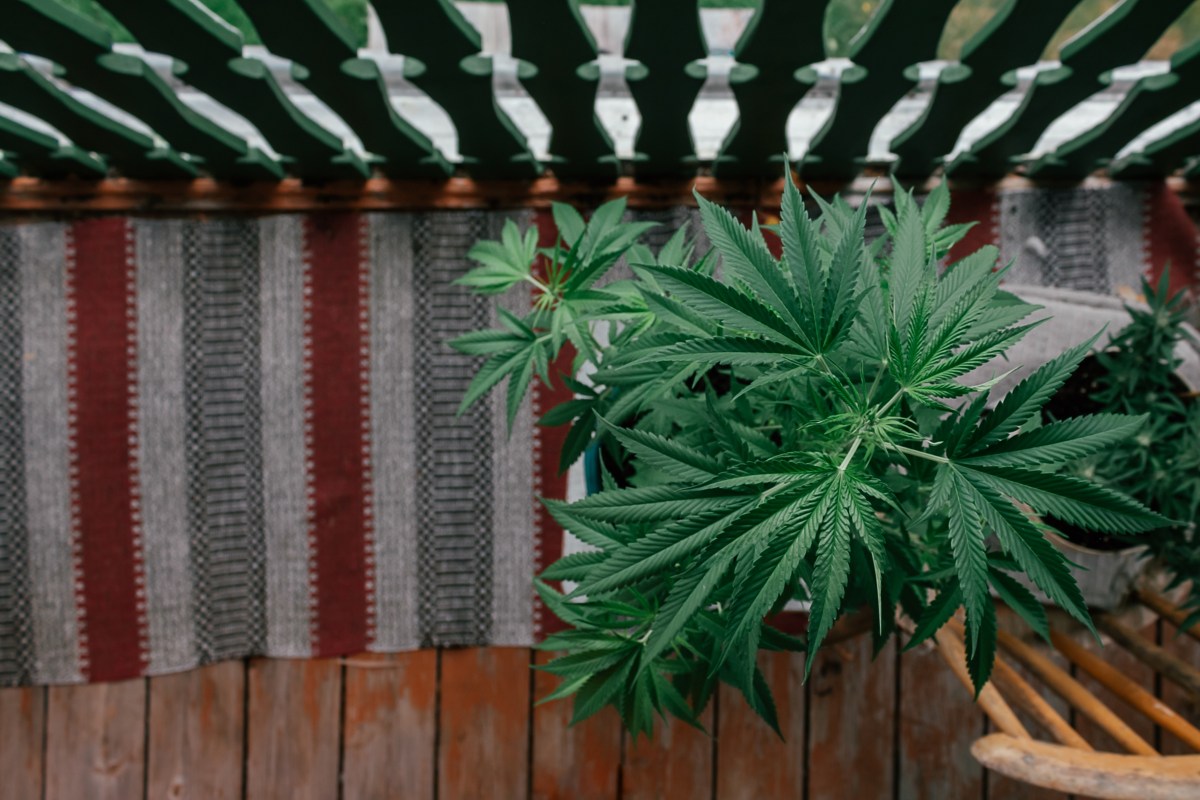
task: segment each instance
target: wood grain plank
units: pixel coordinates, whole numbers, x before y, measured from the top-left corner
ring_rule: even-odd
[[[623,800],[688,800],[712,797],[713,740],[709,735],[678,720],[667,724],[658,719],[652,741],[641,735],[635,743],[627,734],[624,740],[624,751],[621,775]],[[713,728],[714,710],[711,702],[700,717],[701,724],[710,732]]]
[[[983,770],[970,754],[970,744],[984,732],[984,721],[970,694],[932,647],[920,646],[902,655],[900,681],[899,798],[979,798],[983,796]]]
[[[242,765],[245,752],[244,733],[245,663],[240,661],[229,661],[175,674],[159,676],[149,679],[149,713],[147,795],[152,798],[220,798],[229,800],[242,797]]]
[[[1161,645],[1167,651],[1193,665],[1200,666],[1200,643],[1186,634],[1177,636],[1177,627],[1163,620]],[[1170,682],[1165,680],[1161,682],[1163,701],[1195,726],[1200,727],[1200,699]],[[1161,752],[1165,755],[1195,755],[1193,751],[1169,733],[1163,733]]]
[[[142,797],[144,786],[146,743],[146,679],[135,679],[121,682],[49,687],[48,694],[46,767],[46,796],[48,800],[84,798],[91,800],[123,800]]]
[[[817,655],[810,678],[808,698],[809,728],[808,785],[810,798],[858,797],[891,798],[894,790],[896,646],[894,642],[888,644],[876,659],[872,660],[872,644],[869,636],[861,636],[827,647]]]
[[[572,701],[566,699],[538,706],[533,711],[532,796],[537,800],[614,800],[618,795],[618,777],[621,760],[621,723],[615,709],[608,708],[578,725],[568,726],[572,713]],[[534,701],[546,696],[555,690],[561,682],[560,678],[546,672],[536,671],[534,686]],[[536,663],[543,664],[552,659],[555,654],[539,651],[535,655]]]
[[[526,797],[528,790],[529,721],[531,651],[526,648],[493,648],[446,649],[441,655],[440,746],[438,756],[438,796],[443,800]]]
[[[4,788],[3,796],[12,800],[40,800],[43,792],[43,749],[45,730],[45,689],[40,687],[0,689],[0,776],[3,776]]]
[[[433,797],[436,724],[437,652],[432,649],[394,654],[363,654],[347,660],[345,673],[343,783],[343,797],[347,800],[390,797],[420,800]]]
[[[717,797],[721,800],[757,800],[761,798],[802,797],[804,788],[805,724],[805,687],[803,683],[804,654],[760,653],[759,665],[773,694],[784,739],[780,739],[768,725],[752,711],[739,691],[726,686],[721,686],[717,738]]]
[[[246,796],[252,798],[264,797],[311,798],[315,800],[338,797],[339,727],[342,667],[337,659],[294,660],[286,659],[252,659],[247,672],[248,710],[246,752]]]
[[[1155,691],[1154,671],[1141,662],[1134,656],[1106,638],[1102,648],[1090,634],[1079,634],[1073,638],[1086,648],[1097,654],[1120,671],[1133,682],[1151,692]],[[1153,746],[1155,739],[1155,726],[1150,720],[1132,709],[1118,697],[1077,667],[1072,674],[1082,684],[1132,728],[1140,736]],[[1127,752],[1112,737],[1084,715],[1077,713],[1075,727],[1097,750],[1118,753]],[[1156,628],[1154,622],[1139,629],[1139,635],[1147,636],[1151,642],[1155,642]]]

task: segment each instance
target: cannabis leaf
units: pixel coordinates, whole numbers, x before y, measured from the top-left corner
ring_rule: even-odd
[[[481,266],[463,278],[482,293],[532,285],[532,308],[523,316],[497,311],[500,328],[463,335],[453,346],[483,360],[463,406],[506,381],[510,420],[531,380],[542,380],[569,348],[581,373],[562,376],[576,396],[543,416],[542,425],[570,425],[562,467],[587,449],[601,488],[577,502],[544,501],[554,518],[588,547],[548,567],[542,580],[571,582],[562,592],[541,581],[539,591],[549,609],[573,627],[544,644],[565,654],[542,667],[565,680],[553,697],[574,696],[576,720],[613,705],[634,734],[650,732],[656,712],[694,725],[718,682],[729,683],[778,731],[776,708],[755,659],[762,649],[803,649],[807,669],[840,618],[852,610],[872,615],[877,648],[894,630],[897,613],[913,619],[910,645],[931,636],[963,609],[969,672],[978,690],[988,680],[996,646],[995,595],[1046,634],[1045,611],[1018,576],[1087,625],[1091,620],[1066,560],[1047,538],[1045,516],[1131,537],[1168,521],[1123,493],[1065,472],[1063,468],[1120,447],[1149,423],[1112,411],[1042,424],[1042,409],[1095,343],[1095,336],[1035,369],[1002,399],[991,396],[997,378],[972,384],[967,377],[986,364],[999,376],[1026,365],[999,363],[1007,350],[1039,324],[1033,306],[1004,291],[996,248],[986,247],[950,265],[942,263],[968,226],[944,226],[951,198],[943,185],[921,202],[897,186],[894,212],[879,205],[887,235],[866,241],[867,201],[852,209],[842,198],[812,198],[816,216],[789,178],[776,227],[783,253],[775,257],[755,216],[749,223],[696,195],[711,252],[700,255],[683,229],[656,253],[639,241],[647,226],[621,222],[623,203],[605,204],[588,219],[564,205],[552,209],[558,233],[553,247],[534,248],[535,236],[505,227],[500,240],[471,251]],[[793,599],[810,603],[807,636],[790,638],[771,627],[771,617]],[[624,258],[635,278],[604,283],[607,271]]]

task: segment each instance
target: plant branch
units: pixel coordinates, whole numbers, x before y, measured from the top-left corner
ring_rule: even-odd
[[[889,443],[886,447],[901,453],[912,456],[939,463],[949,464],[950,460],[942,456],[903,446]]]

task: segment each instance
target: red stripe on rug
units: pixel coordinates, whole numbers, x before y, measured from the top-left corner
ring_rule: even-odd
[[[1169,266],[1170,273],[1169,280],[1171,290],[1191,289],[1194,294],[1200,287],[1200,261],[1198,255],[1197,230],[1180,197],[1164,181],[1148,185],[1144,191],[1144,205],[1143,232],[1146,256],[1149,263],[1145,265],[1150,279],[1155,283],[1161,276],[1163,269]]]
[[[368,380],[369,333],[365,220],[360,214],[316,214],[305,219],[305,329],[306,437],[313,656],[332,656],[365,650],[371,639],[372,558],[368,550],[371,541],[369,419]]]
[[[976,223],[958,243],[948,253],[948,262],[953,263],[975,252],[986,245],[999,246],[998,199],[996,191],[990,188],[953,189],[950,208],[945,221],[946,225],[966,223]]]
[[[570,426],[544,427],[535,425],[533,431],[535,571],[539,573],[563,556],[565,532],[538,498],[566,499],[568,479],[566,472],[559,473],[559,459]],[[570,373],[576,350],[567,342],[557,359],[550,364],[551,385],[547,386],[536,380],[532,388],[532,403],[535,420],[556,406],[574,398],[574,392],[562,382],[561,375]],[[565,624],[552,614],[548,613],[540,599],[535,596],[533,617],[535,637],[540,638],[565,628]],[[553,247],[557,229],[549,209],[541,209],[536,212],[535,223],[539,232],[539,247]],[[534,268],[544,272],[545,265],[539,262]]]
[[[148,660],[137,469],[136,289],[132,229],[127,219],[114,217],[80,220],[68,227],[67,274],[69,433],[73,546],[76,571],[76,600],[80,621],[81,669],[85,678],[94,681],[118,680],[143,674]]]

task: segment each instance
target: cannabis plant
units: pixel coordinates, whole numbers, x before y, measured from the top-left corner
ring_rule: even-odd
[[[1021,572],[1050,599],[1090,626],[1089,615],[1064,559],[1045,538],[1041,512],[1090,528],[1132,534],[1163,525],[1166,520],[1116,490],[1058,472],[1063,464],[1112,447],[1137,431],[1143,420],[1109,413],[1037,426],[1042,406],[1085,356],[1095,338],[1064,351],[995,402],[987,384],[964,383],[964,376],[999,357],[1034,326],[1034,307],[1001,290],[996,248],[987,247],[943,269],[941,263],[967,226],[942,227],[950,199],[943,185],[921,205],[897,190],[895,214],[882,210],[888,235],[870,244],[863,233],[867,206],[813,197],[820,215],[812,220],[796,187],[788,181],[777,227],[745,226],[727,211],[696,196],[711,251],[699,257],[683,229],[655,256],[638,241],[646,226],[620,222],[623,203],[604,205],[586,222],[567,206],[555,205],[556,242],[547,249],[510,224],[499,242],[480,243],[471,254],[481,264],[460,282],[482,292],[533,291],[532,308],[523,317],[498,309],[502,328],[468,334],[452,344],[484,359],[464,406],[505,380],[510,418],[534,376],[543,381],[565,347],[575,349],[574,400],[549,412],[542,424],[572,424],[564,466],[590,445],[602,451],[603,490],[575,503],[544,500],[556,519],[591,549],[564,557],[543,574],[537,586],[548,607],[571,626],[543,646],[566,653],[544,667],[565,679],[553,698],[574,695],[576,720],[612,704],[633,732],[650,732],[654,711],[694,723],[719,680],[738,688],[753,708],[775,726],[775,708],[755,660],[759,649],[803,649],[807,668],[838,617],[859,608],[873,615],[878,646],[894,632],[897,612],[915,621],[915,642],[934,634],[960,607],[965,610],[970,672],[978,688],[989,678],[997,636],[992,590],[1044,633],[1046,618],[1037,598],[1013,577]],[[807,636],[788,637],[764,621],[794,598],[811,604]],[[603,284],[601,278],[622,259],[633,276]]]
[[[1125,306],[1132,322],[1094,353],[1095,362],[1087,405],[1097,411],[1143,415],[1147,422],[1134,437],[1104,452],[1103,457],[1093,456],[1071,465],[1072,471],[1111,487],[1119,488],[1174,522],[1136,540],[1148,545],[1148,554],[1158,559],[1172,574],[1174,584],[1191,583],[1192,589],[1187,604],[1200,620],[1200,544],[1194,540],[1200,516],[1200,404],[1175,373],[1179,367],[1178,344],[1187,342],[1197,344],[1184,325],[1189,308],[1183,292],[1169,293],[1168,274],[1166,269],[1156,287],[1143,279],[1141,288],[1147,307]]]

